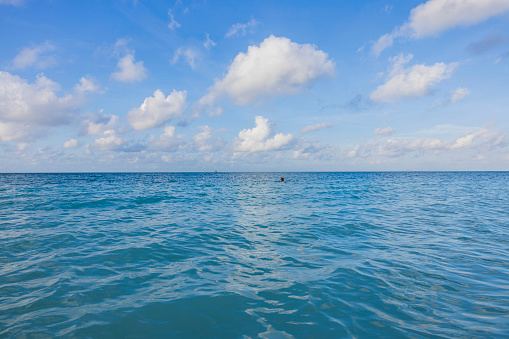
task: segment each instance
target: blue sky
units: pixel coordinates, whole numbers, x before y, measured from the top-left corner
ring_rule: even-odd
[[[347,1],[125,1],[0,0],[0,172],[166,171],[357,171],[402,170],[509,170],[509,0]]]

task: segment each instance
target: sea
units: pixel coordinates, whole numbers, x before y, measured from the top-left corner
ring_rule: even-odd
[[[509,338],[509,172],[213,173],[76,173],[54,174],[0,174],[0,338],[407,338]]]

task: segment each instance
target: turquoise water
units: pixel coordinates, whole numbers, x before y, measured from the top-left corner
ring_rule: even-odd
[[[509,172],[400,172],[396,173],[186,173],[90,174],[0,174],[0,337],[136,338],[509,338]]]

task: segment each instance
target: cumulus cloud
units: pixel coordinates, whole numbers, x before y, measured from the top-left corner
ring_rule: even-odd
[[[393,134],[395,130],[391,127],[387,127],[383,128],[376,128],[375,131],[375,135],[391,135]]]
[[[451,95],[450,103],[454,103],[463,99],[471,93],[467,88],[457,88]]]
[[[295,94],[311,82],[324,75],[332,75],[334,71],[334,62],[328,58],[326,53],[309,44],[297,44],[284,37],[276,37],[271,35],[258,46],[249,46],[247,53],[239,53],[229,67],[228,72],[222,80],[216,80],[215,84],[208,90],[208,94],[199,100],[202,105],[212,105],[219,95],[228,94],[236,104],[244,105],[250,103],[263,96],[271,96]]]
[[[274,135],[272,128],[267,119],[261,116],[257,116],[255,119],[256,126],[251,129],[245,129],[239,132],[238,137],[234,142],[234,150],[242,152],[254,152],[278,150],[288,145],[293,139],[293,135],[280,133]]]
[[[253,18],[251,18],[248,22],[244,24],[240,23],[234,24],[227,32],[225,36],[227,37],[240,36],[244,36],[248,33],[253,33],[255,32],[255,28],[258,24],[258,22]]]
[[[82,122],[82,126],[81,133],[88,135],[102,135],[108,130],[113,130],[118,128],[119,122],[119,117],[115,115],[106,115],[101,112],[98,114],[93,114],[90,118],[86,119]]]
[[[47,41],[47,42],[30,47],[26,47],[22,49],[18,55],[13,59],[12,64],[12,69],[23,69],[30,66],[34,66],[40,69],[48,67],[56,62],[54,57],[47,55],[47,52],[53,51],[56,48],[53,44]]]
[[[168,24],[168,28],[173,31],[177,28],[180,28],[181,26],[181,24],[176,21],[173,14],[171,9],[169,9],[168,12],[169,21]]]
[[[101,86],[95,82],[95,80],[89,77],[82,77],[79,82],[80,83],[75,86],[75,91],[81,93],[96,93],[101,91]]]
[[[196,51],[190,48],[187,48],[181,47],[175,51],[174,56],[171,62],[173,64],[175,64],[180,58],[184,58],[184,59],[194,71],[195,67],[195,61],[198,55]]]
[[[156,139],[152,141],[149,147],[151,149],[168,152],[175,152],[186,143],[182,139],[175,136],[175,127],[170,125],[165,127],[163,133]]]
[[[457,63],[446,64],[444,63],[436,63],[431,66],[419,64],[407,68],[403,67],[414,57],[410,54],[406,56],[400,55],[392,59],[393,67],[385,84],[379,86],[375,91],[370,94],[370,99],[376,102],[396,102],[402,99],[410,97],[421,97],[430,93],[431,87],[441,81],[450,77],[453,71],[457,67]]]
[[[319,124],[309,125],[307,126],[302,129],[301,132],[303,134],[310,132],[316,131],[328,128],[330,128],[333,126],[329,123],[317,123]]]
[[[16,75],[12,75],[7,72],[0,71],[0,121],[7,122],[23,123],[29,125],[43,125],[52,126],[64,124],[69,122],[77,111],[84,103],[84,97],[81,92],[77,92],[61,96],[57,94],[60,89],[60,85],[41,74],[37,76],[36,81],[32,84]]]
[[[166,97],[162,91],[158,89],[155,91],[153,96],[146,98],[139,108],[135,108],[128,113],[128,122],[135,130],[143,130],[155,127],[160,126],[172,119],[177,118],[181,116],[185,107],[186,101],[186,91],[174,91]]]
[[[124,137],[119,136],[115,130],[108,130],[104,132],[104,136],[100,138],[96,138],[92,146],[104,151],[121,151],[126,143],[127,143],[127,139],[123,138]]]
[[[408,21],[401,26],[394,29],[392,33],[383,35],[373,46],[372,51],[377,56],[386,48],[391,46],[396,38],[400,37],[417,39],[437,35],[442,32],[460,26],[467,26],[477,24],[494,16],[502,14],[509,11],[509,2],[506,0],[429,0],[411,10]]]
[[[200,132],[192,137],[193,143],[194,148],[200,152],[214,152],[219,150],[224,147],[225,143],[223,139],[219,137],[214,138],[213,131],[209,126],[199,126]]]
[[[134,54],[128,54],[121,58],[120,58],[117,65],[118,71],[111,74],[112,79],[122,82],[128,82],[132,83],[140,81],[146,78],[146,69],[143,65],[143,61],[135,62]]]
[[[64,143],[62,147],[63,148],[65,149],[74,148],[78,147],[79,143],[78,143],[77,139],[71,139],[65,142]]]

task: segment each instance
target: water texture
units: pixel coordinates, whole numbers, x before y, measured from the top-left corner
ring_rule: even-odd
[[[376,338],[509,338],[509,172],[402,172],[394,173],[186,173],[0,174],[0,338],[11,338]]]

